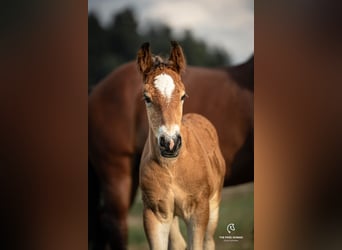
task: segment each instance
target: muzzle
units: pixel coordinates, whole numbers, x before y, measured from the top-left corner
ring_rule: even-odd
[[[179,134],[175,134],[177,135],[170,137],[165,135],[161,135],[159,138],[159,146],[161,155],[166,158],[173,158],[178,156],[180,148],[181,148],[182,144],[182,139],[180,135]]]

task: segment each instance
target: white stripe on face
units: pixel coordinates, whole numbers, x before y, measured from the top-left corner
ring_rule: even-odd
[[[171,125],[169,130],[166,126],[162,125],[163,126],[159,127],[158,132],[157,138],[158,138],[162,135],[168,135],[166,136],[171,137],[175,136],[178,132],[179,134],[180,129],[178,125]]]
[[[171,76],[163,73],[155,77],[154,82],[155,87],[156,87],[163,96],[166,97],[168,102],[170,101],[175,85],[173,80]]]
[[[171,124],[170,129],[166,129],[168,128],[164,125],[163,125],[159,127],[159,131],[158,132],[160,136],[162,134],[167,135],[171,137],[177,134],[178,132],[179,134],[179,126],[177,125],[172,125]]]

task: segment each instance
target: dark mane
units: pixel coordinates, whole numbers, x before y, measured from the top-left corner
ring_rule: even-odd
[[[161,69],[161,70],[165,68],[169,68],[175,70],[175,66],[176,66],[174,62],[169,59],[164,58],[158,55],[152,55],[152,60],[153,64],[151,70],[151,71],[157,69],[157,68]]]
[[[152,70],[154,70],[158,68],[161,69],[165,68],[169,68],[172,67],[172,62],[167,59],[160,57],[162,56],[157,55],[153,55],[152,58],[153,63]]]
[[[243,88],[245,88],[253,92],[254,90],[254,53],[247,61],[241,64],[230,67],[226,69],[234,80]]]

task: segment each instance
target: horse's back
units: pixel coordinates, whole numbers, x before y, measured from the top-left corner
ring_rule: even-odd
[[[114,155],[133,155],[135,150],[134,146],[135,142],[135,135],[134,131],[136,114],[136,101],[141,84],[141,80],[136,73],[136,68],[134,64],[129,63],[120,67],[113,72],[95,87],[89,97],[88,106],[89,142],[91,157],[95,154],[99,157],[108,160]]]

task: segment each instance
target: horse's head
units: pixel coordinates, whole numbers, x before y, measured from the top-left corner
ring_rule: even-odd
[[[183,108],[183,102],[186,96],[185,88],[180,75],[185,69],[186,64],[182,49],[177,42],[171,42],[172,46],[169,59],[164,60],[158,56],[152,56],[148,42],[144,43],[138,53],[137,60],[138,68],[143,77],[144,84],[143,89],[143,97],[145,101],[148,117],[150,127],[155,137],[159,147],[161,156],[171,158],[178,156],[182,143],[182,139],[180,131]]]

